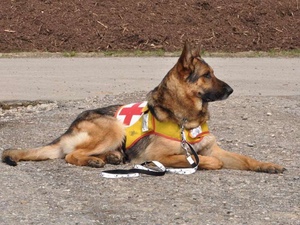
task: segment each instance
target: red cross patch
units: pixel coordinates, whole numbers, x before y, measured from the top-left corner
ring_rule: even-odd
[[[116,118],[120,120],[124,125],[129,126],[133,125],[133,124],[139,120],[143,113],[143,109],[147,104],[146,100],[145,102],[139,103],[134,103],[126,105],[120,108],[116,115]]]

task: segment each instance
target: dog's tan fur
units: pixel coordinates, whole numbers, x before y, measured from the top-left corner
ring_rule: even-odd
[[[122,147],[125,134],[124,126],[113,116],[119,106],[109,106],[109,107],[86,111],[79,115],[77,119],[73,122],[67,132],[47,146],[35,149],[21,150],[5,150],[2,155],[2,161],[14,166],[21,160],[44,160],[58,158],[64,158],[68,163],[81,166],[103,167],[106,163],[117,164],[122,163],[124,157],[133,163],[141,163],[145,161],[157,160],[168,167],[190,167],[179,142],[167,139],[161,136],[151,135],[143,138],[123,154]],[[209,117],[208,110],[208,102],[225,99],[234,91],[226,83],[216,78],[212,69],[199,55],[199,50],[190,48],[189,44],[185,44],[183,51],[178,61],[157,87],[148,94],[148,107],[152,114],[160,121],[171,121],[188,129],[194,128],[207,121]],[[199,169],[218,169],[222,168],[274,173],[280,173],[285,170],[282,166],[271,163],[261,162],[246,156],[226,151],[219,147],[214,136],[210,134],[204,137],[202,141],[193,145],[200,158]]]

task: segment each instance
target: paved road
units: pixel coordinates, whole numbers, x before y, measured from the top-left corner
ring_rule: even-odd
[[[300,141],[299,125],[300,119],[300,58],[291,59],[249,58],[206,58],[207,62],[211,64],[220,78],[226,80],[235,89],[234,96],[228,100],[211,104],[212,119],[210,123],[211,130],[217,137],[218,141],[224,149],[252,156],[257,159],[277,163],[285,166],[288,170],[282,175],[275,175],[233,170],[203,171],[187,176],[171,174],[158,178],[143,176],[136,179],[105,179],[98,176],[103,169],[71,166],[61,159],[38,162],[20,162],[17,167],[10,167],[0,162],[0,225],[30,224],[99,225],[130,224],[135,225],[164,224],[280,224],[299,225],[300,213],[299,209],[300,155],[299,151]],[[48,143],[64,132],[77,115],[83,110],[111,104],[112,100],[120,102],[135,98],[140,93],[113,95],[141,90],[148,91],[158,84],[177,59],[171,58],[38,58],[10,59],[0,58],[0,103],[4,100],[34,100],[38,99],[63,100],[82,99],[90,96],[110,94],[108,97],[66,102],[62,104],[49,104],[50,108],[43,108],[39,106],[15,108],[8,110],[0,110],[0,153],[7,148],[24,148],[38,146]],[[128,165],[112,166],[108,164],[104,169],[132,168]],[[278,97],[281,95],[289,95],[292,97]]]
[[[0,58],[0,101],[13,100],[68,100],[83,99],[87,97],[102,96],[109,94],[118,94],[126,92],[141,91],[148,91],[155,87],[172,66],[176,63],[177,58],[167,57],[169,58],[14,58],[16,59],[4,58]],[[235,90],[235,94],[242,95],[300,95],[300,58],[206,58],[206,60],[214,69],[217,76],[230,84]]]

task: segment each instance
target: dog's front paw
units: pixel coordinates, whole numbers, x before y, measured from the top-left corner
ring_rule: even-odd
[[[262,172],[274,174],[283,173],[286,169],[283,167],[279,165],[271,163],[264,163],[258,167],[255,171],[260,172]]]

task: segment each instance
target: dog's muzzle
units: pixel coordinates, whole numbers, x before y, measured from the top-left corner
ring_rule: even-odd
[[[228,99],[229,95],[233,93],[233,89],[228,85],[225,83],[224,82],[223,86],[220,91],[210,91],[200,96],[204,102],[210,102],[215,101]]]

